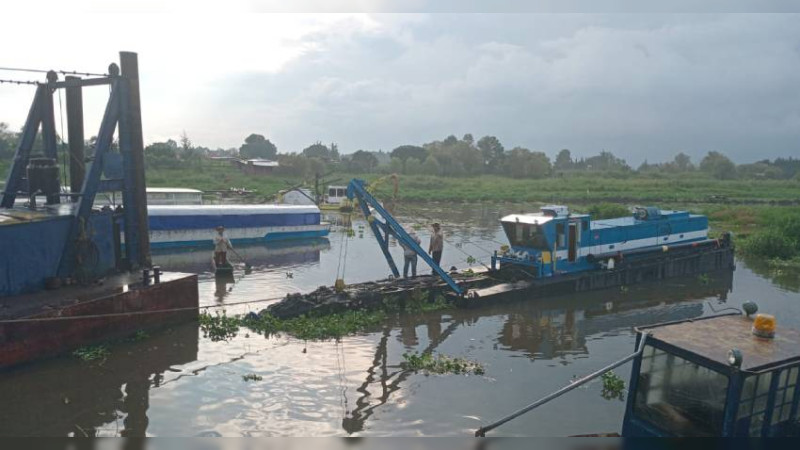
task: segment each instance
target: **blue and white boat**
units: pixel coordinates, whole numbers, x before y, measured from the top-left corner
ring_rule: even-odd
[[[226,236],[235,244],[281,241],[285,240],[317,238],[329,235],[330,225],[321,221],[320,209],[314,206],[275,205],[148,205],[151,248],[196,247],[211,246],[215,235],[215,227],[224,226]]]
[[[587,214],[571,214],[566,206],[549,205],[541,207],[538,213],[514,214],[503,217],[501,222],[511,247],[501,254],[493,257],[493,264],[512,264],[523,267],[536,278],[603,268],[612,269],[626,257],[668,250],[682,246],[709,242],[707,217],[690,213],[686,211],[663,210],[653,207],[637,207],[630,216],[603,220],[592,220]]]

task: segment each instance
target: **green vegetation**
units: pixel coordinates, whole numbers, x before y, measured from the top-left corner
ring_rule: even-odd
[[[601,378],[603,385],[601,394],[604,399],[608,400],[617,399],[623,402],[625,391],[625,381],[614,372],[612,371],[608,371],[601,375]]]
[[[587,213],[590,214],[592,219],[606,219],[626,216],[631,214],[631,210],[626,206],[616,203],[600,202],[602,203],[594,204],[589,207]]]
[[[386,318],[385,311],[377,311],[349,311],[345,313],[311,317],[304,316],[283,320],[274,317],[268,314],[263,314],[259,316],[227,316],[224,312],[213,315],[206,313],[201,314],[199,320],[204,336],[214,341],[228,340],[236,336],[240,327],[245,327],[264,336],[284,333],[303,340],[319,340],[332,339],[359,332],[381,324]]]
[[[105,360],[110,354],[109,348],[103,345],[99,345],[97,346],[88,346],[82,347],[78,349],[73,352],[73,356],[87,362],[92,361],[101,360]]]
[[[461,358],[455,358],[440,354],[434,357],[430,352],[420,354],[416,353],[405,353],[402,355],[404,360],[401,364],[402,369],[429,374],[468,374],[483,375],[485,371],[482,365],[476,362]]]
[[[263,377],[254,373],[250,373],[252,374],[247,374],[242,376],[243,381],[247,382],[252,381],[262,381]]]
[[[740,249],[745,256],[761,258],[773,261],[773,265],[786,267],[791,266],[800,267],[800,217],[800,208],[795,207],[791,208],[763,208],[758,211],[742,211],[736,216],[736,220],[748,222],[754,225],[744,237],[738,241]]]

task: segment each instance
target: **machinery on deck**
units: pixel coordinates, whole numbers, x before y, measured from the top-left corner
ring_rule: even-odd
[[[363,180],[354,179],[348,184],[346,194],[349,200],[357,200],[358,206],[364,215],[372,230],[395,278],[400,276],[398,269],[389,250],[389,237],[393,236],[404,245],[414,250],[421,259],[433,269],[438,276],[458,295],[465,295],[464,291],[448,273],[437,264],[433,260],[409,235],[406,231],[374,197],[368,189],[367,183]]]
[[[71,75],[60,81],[57,72],[49,71],[45,81],[38,84],[0,200],[0,296],[7,296],[60,285],[71,280],[88,281],[101,277],[116,269],[130,269],[149,266],[150,260],[137,53],[120,52],[120,66],[112,62],[106,75],[86,78]],[[86,155],[84,150],[82,88],[91,86],[107,86],[109,96],[93,149]],[[68,154],[59,155],[53,96],[60,95],[60,89],[66,90],[66,112],[69,148]],[[94,207],[95,196],[103,192],[122,192],[122,206],[115,209]],[[63,188],[58,161],[62,156],[69,171],[69,190]],[[42,154],[33,154],[40,125],[43,148]],[[118,149],[113,143],[118,128]],[[44,205],[36,201],[44,197]]]

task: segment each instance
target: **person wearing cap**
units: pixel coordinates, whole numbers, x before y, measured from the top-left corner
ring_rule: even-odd
[[[224,234],[224,227],[219,225],[216,229],[218,234],[214,237],[214,261],[216,266],[228,265],[227,256],[227,250],[232,249],[232,245],[229,239]]]
[[[404,254],[404,260],[403,277],[408,279],[408,274],[409,266],[411,269],[412,277],[416,277],[417,255],[414,249],[410,246],[405,245],[404,243],[400,242],[401,247],[403,248]],[[421,240],[413,230],[407,232],[411,238],[417,245],[421,245]]]
[[[430,240],[429,249],[429,253],[436,264],[439,265],[441,260],[443,248],[443,244],[444,240],[442,231],[439,223],[432,223],[433,231]]]

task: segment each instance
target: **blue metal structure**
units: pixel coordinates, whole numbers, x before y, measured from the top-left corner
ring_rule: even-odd
[[[543,206],[540,213],[528,214],[514,214],[502,218],[501,222],[510,244],[508,251],[492,256],[492,268],[497,269],[498,263],[522,268],[537,278],[549,277],[560,274],[580,272],[612,266],[628,256],[656,251],[665,251],[676,246],[708,241],[708,221],[705,216],[689,214],[685,211],[664,211],[653,207],[639,208],[631,216],[604,220],[592,220],[587,214],[570,214],[566,206]]]
[[[447,272],[440,267],[409,235],[402,226],[392,216],[367,190],[365,181],[358,179],[352,179],[348,185],[346,194],[349,200],[357,200],[359,205],[373,232],[394,276],[399,278],[399,272],[388,247],[389,235],[393,236],[405,246],[414,250],[438,275],[458,295],[463,295],[464,291]]]
[[[690,436],[763,437],[800,436],[800,331],[780,327],[773,339],[758,337],[752,333],[753,321],[739,314],[724,315],[638,328],[637,345],[644,349],[633,361],[622,434],[627,437],[650,436],[667,437]]]
[[[60,82],[55,72],[48,72],[47,81],[38,85],[0,201],[0,297],[43,288],[46,279],[93,278],[102,276],[114,269],[129,269],[149,265],[150,260],[143,160],[141,117],[139,102],[137,57],[135,53],[121,52],[121,67],[111,63],[108,76],[83,79],[72,76]],[[47,193],[46,207],[37,207],[35,199],[39,192],[32,192],[31,168],[32,152],[40,124],[44,146],[44,156],[54,163],[58,160],[53,104],[53,95],[58,89],[65,88],[80,97],[80,89],[89,86],[109,86],[110,93],[98,134],[92,158],[87,160],[70,155],[70,173],[85,173],[82,180],[71,180],[71,186],[81,186],[80,191]],[[121,211],[98,211],[93,208],[96,195],[101,192],[122,192],[123,202]],[[71,107],[68,94],[67,119],[72,125],[83,122],[82,106]],[[114,174],[112,162],[122,159],[122,173]],[[16,200],[19,195],[30,199],[30,206],[20,206]],[[112,149],[114,134],[118,127],[119,153]],[[82,130],[79,143],[71,142],[70,148],[82,146]],[[120,235],[120,229],[124,232],[124,249]],[[61,186],[63,180],[57,179],[57,186]]]

